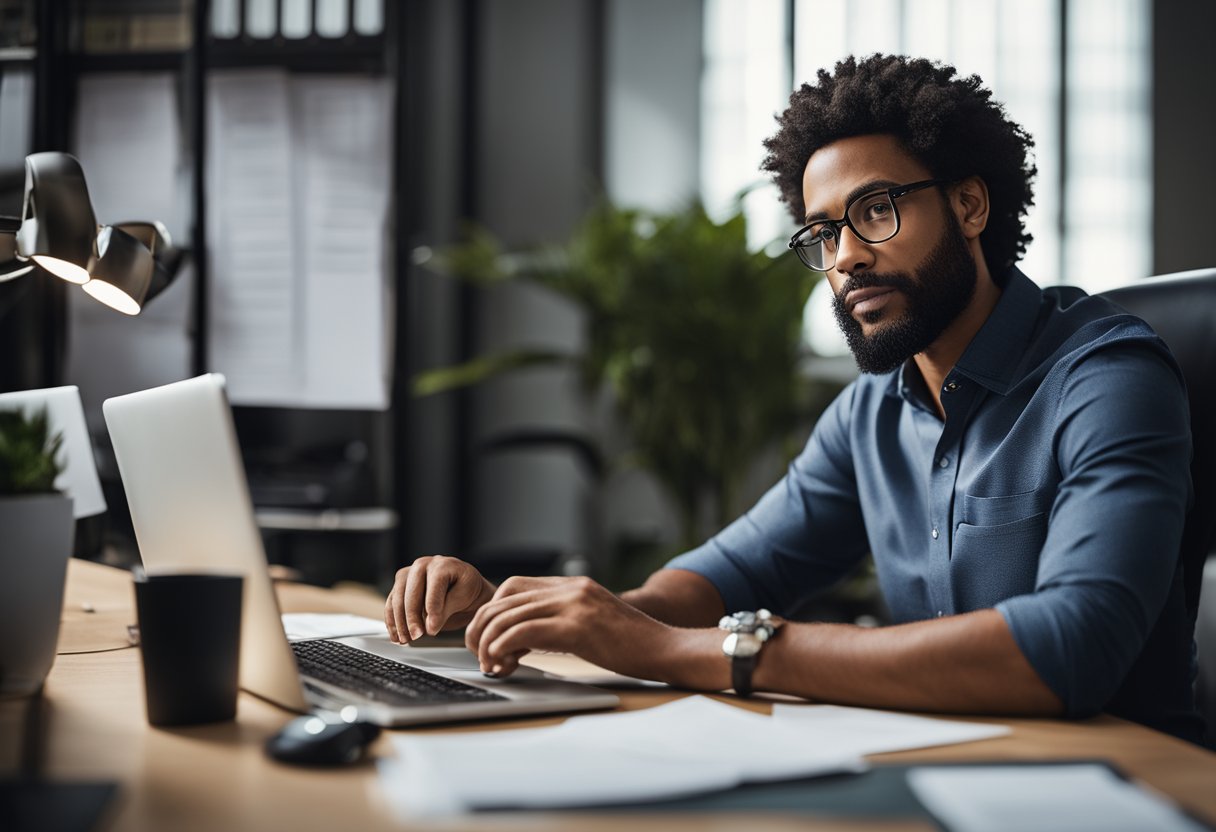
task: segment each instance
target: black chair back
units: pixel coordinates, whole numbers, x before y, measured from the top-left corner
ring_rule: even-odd
[[[1168,345],[1182,370],[1188,391],[1193,448],[1191,471],[1194,490],[1194,502],[1186,518],[1180,555],[1183,566],[1183,579],[1188,611],[1193,623],[1198,611],[1204,564],[1216,538],[1216,268],[1153,277],[1130,285],[1105,292],[1101,295],[1146,321]]]

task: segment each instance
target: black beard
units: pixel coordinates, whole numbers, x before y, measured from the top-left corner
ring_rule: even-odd
[[[877,274],[863,272],[849,277],[834,298],[833,307],[839,325],[861,373],[883,374],[893,371],[913,356],[927,349],[963,311],[973,299],[978,279],[978,272],[965,238],[953,217],[947,215],[946,227],[939,242],[916,270],[914,278],[905,273]],[[846,308],[844,297],[853,289],[880,287],[894,287],[905,295],[907,309],[899,318],[878,327],[869,337],[863,333],[862,325]],[[868,324],[879,322],[885,309],[862,315]]]

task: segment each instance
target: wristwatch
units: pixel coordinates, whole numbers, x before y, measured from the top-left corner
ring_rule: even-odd
[[[717,627],[728,632],[722,646],[723,653],[731,659],[732,685],[738,696],[749,696],[752,692],[752,677],[762,645],[772,638],[780,624],[766,608],[753,612],[747,611],[730,614],[721,618]]]

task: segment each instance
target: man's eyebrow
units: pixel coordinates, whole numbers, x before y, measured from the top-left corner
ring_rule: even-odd
[[[898,186],[900,183],[885,179],[876,179],[862,183],[851,190],[844,199],[844,204],[847,205],[856,198],[870,192]],[[812,212],[803,217],[806,225],[816,221],[828,219],[827,213],[823,211]]]

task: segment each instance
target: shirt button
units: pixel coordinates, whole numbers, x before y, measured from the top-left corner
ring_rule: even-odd
[[[943,617],[943,611],[939,610],[940,611],[937,611],[936,615],[939,619]]]
[[[950,461],[948,457],[944,456],[940,458],[938,463],[939,467],[944,469],[950,466]]]
[[[938,527],[933,527],[931,531],[931,535],[933,539],[938,539],[939,535]]]
[[[951,380],[946,384],[944,388],[946,392],[953,392],[957,390],[960,386],[958,382]]]

